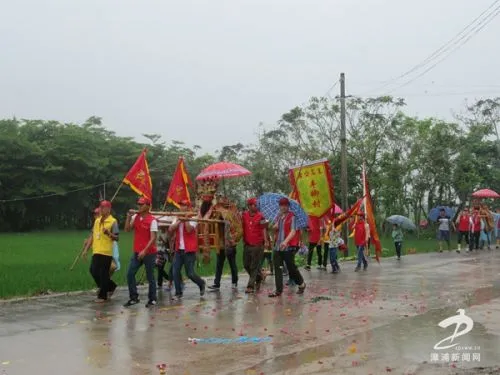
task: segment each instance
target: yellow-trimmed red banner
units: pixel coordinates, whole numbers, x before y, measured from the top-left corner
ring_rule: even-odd
[[[329,163],[327,159],[323,159],[310,162],[289,169],[289,177],[292,188],[293,195],[300,204],[306,213],[311,216],[320,218],[326,215],[334,206],[334,190]]]

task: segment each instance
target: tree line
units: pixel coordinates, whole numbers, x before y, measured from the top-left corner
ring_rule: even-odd
[[[105,128],[100,117],[91,117],[82,124],[63,123],[55,121],[8,119],[0,120],[0,231],[23,231],[49,229],[88,228],[92,210],[103,196],[110,198],[143,148],[148,147],[148,160],[153,182],[154,207],[162,207],[179,156],[183,155],[192,180],[207,165],[220,160],[231,161],[241,164],[253,172],[253,176],[225,181],[221,188],[242,206],[246,197],[270,191],[289,194],[288,167],[327,157],[332,167],[336,199],[340,202],[340,105],[338,99],[314,97],[305,105],[296,107],[285,113],[277,123],[270,126],[261,125],[255,144],[226,145],[213,154],[201,153],[199,145],[191,147],[180,141],[163,139],[159,134],[144,134],[148,142],[143,144],[129,137],[123,137]],[[440,204],[451,205],[464,204],[475,189],[485,186],[500,191],[500,144],[498,130],[500,119],[500,98],[485,99],[466,106],[453,122],[434,118],[417,118],[404,114],[404,99],[384,96],[366,99],[355,97],[346,99],[348,147],[348,198],[350,205],[362,195],[361,165],[365,161],[376,212],[379,219],[395,213],[409,216],[418,223],[433,206]],[[123,187],[114,202],[115,212],[126,212],[134,203],[135,193]]]

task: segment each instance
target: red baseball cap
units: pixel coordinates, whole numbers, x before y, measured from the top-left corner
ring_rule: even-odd
[[[289,206],[290,203],[288,198],[284,197],[279,200],[279,205],[282,206]]]
[[[151,204],[151,203],[149,199],[144,197],[140,197],[137,202],[138,205],[146,205],[150,206]]]
[[[100,208],[98,207],[99,208],[95,208],[93,211],[94,214],[100,214]]]
[[[257,203],[257,199],[253,197],[251,199],[250,197],[247,201],[247,205],[256,205]]]
[[[104,207],[111,208],[112,206],[110,201],[104,200],[100,202],[100,207]]]

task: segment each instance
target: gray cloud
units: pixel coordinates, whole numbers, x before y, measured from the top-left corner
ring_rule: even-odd
[[[120,134],[140,137],[140,133],[161,133],[166,140],[175,139],[198,145],[210,151],[225,144],[253,142],[258,123],[272,124],[283,112],[315,95],[323,95],[343,70],[347,74],[347,94],[358,94],[380,87],[380,82],[398,75],[421,60],[454,35],[490,4],[492,0],[450,0],[413,2],[406,0],[303,0],[161,1],[19,0],[2,2],[0,8],[0,117],[40,118],[80,122],[92,115],[102,116],[106,125]],[[460,109],[465,97],[500,94],[499,52],[497,38],[500,33],[500,23],[496,19],[458,51],[422,78],[395,93],[407,97],[409,114],[450,118],[450,109]]]

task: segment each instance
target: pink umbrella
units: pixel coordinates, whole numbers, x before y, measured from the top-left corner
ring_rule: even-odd
[[[500,195],[494,191],[490,189],[482,189],[477,191],[472,194],[472,197],[479,198],[500,198]]]
[[[251,174],[251,172],[245,168],[237,164],[228,162],[219,162],[208,166],[202,170],[200,174],[196,178],[196,180],[212,179],[218,179],[234,177],[246,176]]]
[[[333,209],[330,209],[329,214],[331,216],[337,215],[343,213],[343,211],[336,203]]]

